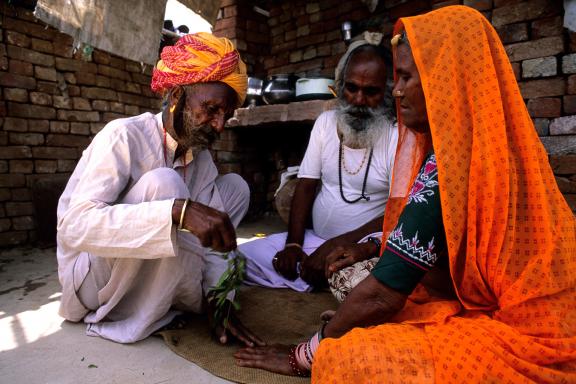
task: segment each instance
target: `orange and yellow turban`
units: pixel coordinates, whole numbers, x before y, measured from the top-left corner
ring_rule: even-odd
[[[165,47],[161,53],[161,57],[153,71],[151,86],[153,91],[162,93],[177,85],[186,85],[204,82],[223,82],[230,86],[238,94],[238,105],[242,104],[246,96],[247,82],[246,67],[239,54],[231,41],[225,38],[219,38],[209,33],[200,32],[181,37],[175,45]]]

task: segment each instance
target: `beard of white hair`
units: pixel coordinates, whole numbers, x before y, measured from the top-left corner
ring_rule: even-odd
[[[388,120],[386,117],[384,105],[376,108],[366,107],[360,107],[351,105],[342,100],[336,112],[337,116],[338,129],[342,137],[342,144],[351,148],[372,148],[380,138],[383,133],[383,129]]]
[[[193,113],[189,111],[183,111],[183,125],[182,123],[183,132],[178,135],[178,144],[187,149],[191,149],[194,157],[203,150],[210,148],[213,143],[219,136],[217,132],[208,124],[197,125],[194,120]]]

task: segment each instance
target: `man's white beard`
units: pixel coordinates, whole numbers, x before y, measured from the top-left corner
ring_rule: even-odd
[[[342,137],[342,144],[351,148],[372,148],[380,138],[383,132],[384,125],[389,124],[389,122],[385,115],[385,111],[384,107],[373,108],[365,107],[354,107],[342,101],[336,113],[337,114],[338,130]],[[354,113],[360,114],[362,116],[353,116]]]

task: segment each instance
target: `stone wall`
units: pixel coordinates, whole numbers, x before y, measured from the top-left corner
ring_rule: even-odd
[[[8,5],[4,1],[0,8],[0,246],[30,243],[40,240],[50,241],[54,234],[55,201],[84,149],[93,137],[108,121],[121,117],[136,115],[148,111],[159,111],[160,103],[149,89],[151,68],[96,50],[73,50],[73,39],[36,20],[30,10]]]
[[[550,155],[550,160],[560,187],[572,209],[576,212],[576,34],[563,28],[563,0],[459,0],[446,1],[424,0],[380,0],[374,14],[360,1],[316,0],[268,1],[266,8],[269,12],[269,18],[257,14],[248,0],[222,0],[222,18],[216,22],[214,33],[234,39],[254,75],[285,73],[294,73],[301,76],[334,76],[334,69],[346,46],[342,39],[341,25],[344,20],[356,23],[356,30],[381,31],[389,41],[394,22],[400,17],[414,15],[448,5],[463,4],[476,8],[490,20],[500,35],[510,58],[529,112],[542,141]],[[221,165],[241,172],[248,163],[222,160]],[[240,149],[231,142],[226,149],[231,153]],[[251,186],[258,187],[257,182],[245,174]],[[236,127],[233,134],[242,136],[242,127]],[[241,19],[237,16],[238,9],[245,9]],[[259,32],[250,34],[246,31]]]

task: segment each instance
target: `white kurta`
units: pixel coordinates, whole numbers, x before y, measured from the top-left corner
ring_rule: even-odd
[[[314,201],[312,211],[313,230],[306,230],[303,248],[307,254],[311,254],[327,240],[351,231],[383,215],[388,198],[394,160],[398,137],[397,127],[391,122],[382,127],[382,135],[374,146],[364,195],[371,197],[369,201],[361,200],[353,204],[346,203],[341,197],[338,170],[340,140],[337,133],[337,122],[336,111],[328,111],[321,114],[316,121],[312,130],[308,146],[298,174],[299,178],[321,179],[321,188]],[[293,281],[288,280],[276,272],[272,265],[272,259],[276,253],[284,249],[287,233],[281,233],[243,244],[239,248],[247,258],[247,283],[269,287],[282,288],[289,288],[299,291],[309,291],[312,287],[300,278]],[[359,170],[354,176],[342,169],[342,187],[345,197],[349,200],[354,200],[360,196],[367,166],[368,149],[354,149],[344,146],[344,159],[347,169],[353,172]]]
[[[133,342],[146,337],[155,330],[169,322],[177,312],[169,311],[173,307],[197,312],[202,310],[202,291],[215,284],[226,267],[226,261],[204,249],[194,235],[175,231],[171,213],[174,199],[187,197],[222,211],[226,208],[216,183],[217,170],[208,151],[202,151],[193,161],[190,150],[185,158],[189,161],[184,164],[181,157],[173,161],[177,144],[169,135],[165,136],[160,115],[146,113],[139,116],[112,121],[97,135],[85,151],[70,179],[58,205],[58,243],[57,252],[60,281],[63,287],[60,314],[70,321],[84,320],[88,325],[87,334],[100,336],[119,342]],[[186,180],[180,196],[168,196],[172,188],[167,185],[149,193],[157,197],[151,201],[134,201],[132,190],[145,175],[157,173],[163,169],[174,175],[173,169]],[[97,299],[99,307],[90,311],[76,294],[90,270],[98,285]],[[249,204],[245,200],[235,216],[230,215],[234,225],[238,224]]]

